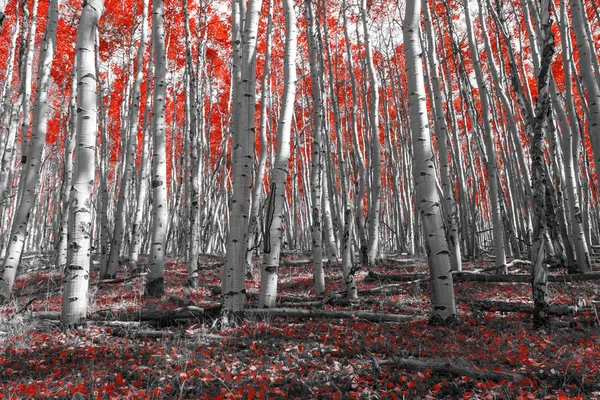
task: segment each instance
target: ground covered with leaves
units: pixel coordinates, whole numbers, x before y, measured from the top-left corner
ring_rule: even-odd
[[[90,323],[76,330],[62,331],[55,320],[43,318],[60,309],[60,274],[49,269],[24,274],[17,279],[14,300],[0,309],[0,398],[211,398],[270,399],[299,398],[416,399],[420,398],[545,399],[590,398],[600,396],[600,332],[595,300],[600,300],[597,283],[589,282],[551,284],[552,304],[583,305],[583,312],[553,318],[551,326],[544,330],[533,330],[530,313],[506,313],[479,310],[473,305],[479,300],[530,302],[530,288],[528,284],[463,282],[455,284],[460,318],[454,326],[442,327],[429,324],[429,284],[422,280],[389,285],[384,282],[367,282],[365,270],[359,273],[359,290],[380,288],[362,296],[360,303],[351,305],[338,302],[321,306],[326,310],[355,310],[412,316],[404,323],[373,323],[358,319],[248,318],[235,328],[215,331],[209,318],[174,319],[152,323],[101,321],[96,317],[152,310],[166,310],[188,305],[203,307],[219,305],[220,268],[206,259],[199,289],[185,288],[186,268],[182,260],[172,260],[166,273],[166,296],[161,299],[147,299],[142,296],[143,277],[90,288]],[[280,285],[282,301],[315,300],[310,265],[281,267]],[[500,379],[421,368],[402,369],[392,361],[399,358],[451,364],[471,370],[500,371],[514,374],[515,379]],[[375,269],[379,274],[427,273],[425,263],[385,260]],[[328,271],[329,293],[343,290],[338,266],[329,266]],[[257,280],[247,282],[250,292],[258,292]],[[465,264],[466,269],[484,268],[486,263]],[[127,269],[119,274],[124,277],[136,273]],[[249,296],[248,304],[253,307],[254,297]]]

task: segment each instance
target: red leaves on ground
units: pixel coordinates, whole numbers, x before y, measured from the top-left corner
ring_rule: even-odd
[[[200,320],[172,330],[187,335],[186,339],[134,339],[114,336],[116,329],[90,326],[68,333],[32,325],[8,337],[0,337],[0,398],[41,397],[137,398],[141,399],[170,397],[244,399],[287,398],[356,398],[373,395],[382,398],[505,398],[542,398],[555,399],[579,396],[581,385],[564,379],[571,375],[596,379],[600,357],[597,349],[599,329],[592,327],[595,316],[567,317],[577,329],[556,329],[544,335],[532,331],[528,314],[485,313],[486,318],[472,314],[468,304],[460,304],[461,324],[453,327],[429,326],[425,317],[401,324],[376,324],[355,320],[317,320],[275,319],[268,321],[246,321],[238,327],[221,333],[224,339],[203,337],[207,328]],[[149,301],[140,296],[141,279],[98,289],[90,312],[109,308],[115,311],[176,308],[179,297],[197,304],[218,303],[219,299],[210,291],[210,285],[219,285],[220,273],[218,268],[203,271],[200,289],[185,289],[186,267],[176,260],[170,263],[166,278],[167,298]],[[411,371],[377,366],[376,360],[398,357],[446,358],[479,369],[519,372],[527,377],[519,381],[491,381],[435,374],[430,371]],[[379,312],[399,313],[412,309],[429,310],[428,288],[426,284],[401,286],[395,296],[378,296],[377,301],[357,306]],[[505,295],[527,302],[530,289],[524,285],[502,285],[462,283],[456,287],[458,298],[506,300]],[[286,295],[303,295],[310,289],[310,266],[303,268],[282,268],[281,276]],[[588,283],[555,286],[552,296],[555,303],[569,303],[573,297],[593,298],[595,287]],[[58,279],[42,273],[16,281],[20,290],[51,286]],[[59,293],[42,293],[32,307],[57,309]],[[330,287],[342,286],[337,270],[331,269]],[[16,319],[7,308],[0,316],[0,322]],[[427,272],[425,266],[406,266],[409,273]],[[392,264],[383,264],[380,272],[391,272]],[[361,289],[380,285],[359,281]],[[258,290],[258,284],[250,282],[250,291]]]

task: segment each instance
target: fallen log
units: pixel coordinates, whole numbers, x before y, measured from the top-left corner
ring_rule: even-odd
[[[464,300],[458,300],[470,305],[474,309],[493,312],[516,312],[533,313],[533,305],[525,303],[506,302],[498,301],[489,301],[485,300],[481,301],[475,301],[463,299]],[[578,307],[576,304],[571,306],[550,306],[548,309],[548,315],[559,316],[572,315],[581,312],[588,311],[592,311],[592,309],[588,307]]]
[[[315,310],[307,310],[283,308],[274,308],[270,309],[248,309],[244,310],[244,314],[249,315],[253,315],[263,317],[267,316],[282,317],[311,318],[344,319],[360,319],[372,322],[404,322],[415,319],[415,316],[411,316],[387,314],[381,314],[358,311],[337,311]]]
[[[285,260],[281,260],[281,265],[284,266],[295,267],[309,265],[313,263],[313,259],[301,259],[297,260],[297,259],[292,260],[288,259],[283,259]]]
[[[96,285],[98,286],[106,284],[112,284],[121,283],[133,280],[142,277],[146,276],[148,274],[147,272],[143,272],[138,274],[123,278],[106,279],[97,281],[95,282],[91,282],[90,285]]]
[[[108,320],[131,321],[162,321],[180,319],[195,319],[214,318],[218,316],[220,312],[221,306],[210,306],[205,308],[194,306],[188,306],[167,310],[158,310],[134,312],[116,313],[104,310],[93,313],[93,320]]]
[[[489,274],[466,272],[453,272],[453,282],[485,282],[508,283],[531,283],[532,279],[532,275],[526,274]],[[393,281],[402,282],[419,281],[430,278],[428,274],[379,274],[370,270],[364,281]],[[553,274],[548,276],[548,282],[562,283],[600,280],[600,273],[586,273],[584,274]]]
[[[386,281],[406,282],[419,281],[425,279],[429,279],[429,274],[380,274],[370,270],[365,278],[365,282]]]
[[[389,366],[406,369],[422,371],[429,370],[436,373],[463,376],[469,376],[477,379],[498,381],[503,380],[521,380],[526,376],[516,373],[502,371],[480,370],[456,363],[447,359],[438,360],[432,359],[395,358],[388,360],[382,360],[375,362],[381,366]]]
[[[31,314],[34,319],[45,320],[59,320],[60,318],[60,312],[56,311],[38,311],[36,312],[32,312]]]

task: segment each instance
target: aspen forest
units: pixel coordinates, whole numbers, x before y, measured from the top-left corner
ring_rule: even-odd
[[[0,0],[0,399],[563,399],[600,399],[600,0]]]

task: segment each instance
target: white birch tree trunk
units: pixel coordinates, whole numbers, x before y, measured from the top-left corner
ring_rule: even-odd
[[[551,23],[550,0],[538,0],[540,7],[540,16],[541,26],[539,39],[542,46],[542,54],[540,62],[540,68],[537,75],[538,97],[536,104],[533,131],[533,138],[531,144],[532,173],[534,225],[532,246],[533,264],[533,280],[532,284],[534,305],[533,318],[534,327],[545,326],[548,322],[548,290],[547,285],[548,271],[544,261],[547,244],[549,240],[549,229],[548,224],[550,207],[547,193],[550,184],[544,151],[548,127],[548,121],[551,116],[549,86],[551,71],[551,66],[554,54],[554,39],[551,29]]]
[[[259,300],[259,308],[271,308],[276,306],[277,285],[283,232],[284,207],[286,195],[286,188],[289,165],[291,128],[296,90],[296,68],[297,38],[296,17],[293,6],[293,0],[283,0],[286,32],[284,62],[284,91],[282,97],[282,103],[277,130],[277,147],[266,211],[263,264],[261,270],[261,278]]]
[[[10,295],[27,236],[28,232],[28,223],[31,212],[35,204],[35,195],[40,179],[40,174],[46,137],[48,117],[48,93],[50,81],[50,73],[55,52],[58,17],[58,0],[52,0],[49,5],[45,33],[39,58],[36,99],[34,103],[32,133],[27,156],[23,156],[24,166],[20,187],[23,191],[14,217],[7,254],[0,272],[0,296],[8,299]]]
[[[255,242],[258,236],[259,224],[259,209],[262,201],[264,190],[263,185],[268,153],[267,126],[267,99],[270,74],[273,16],[273,0],[269,0],[268,11],[268,18],[266,32],[266,38],[264,62],[264,69],[261,84],[261,95],[260,118],[259,134],[260,142],[260,153],[252,195],[252,202],[248,232],[248,245],[246,251],[246,263],[247,269],[246,274],[250,280],[253,276],[253,268],[252,255],[257,244]]]
[[[430,79],[432,84],[433,100],[433,105],[435,112],[435,127],[440,161],[441,179],[441,183],[444,199],[443,201],[446,221],[446,236],[450,253],[450,259],[453,271],[462,271],[462,265],[457,210],[451,183],[449,159],[447,126],[440,87],[440,81],[438,69],[437,47],[434,35],[434,32],[427,0],[423,0],[422,6],[424,11],[425,26],[428,30],[427,39],[428,49],[427,53],[430,67]]]
[[[410,120],[412,133],[412,143],[414,155],[415,201],[421,216],[425,246],[429,262],[433,307],[433,318],[442,322],[451,322],[455,317],[457,312],[455,302],[450,259],[443,226],[440,200],[436,185],[435,167],[433,163],[433,152],[428,123],[422,61],[422,53],[419,36],[421,1],[407,2],[403,31],[408,90]]]
[[[480,60],[479,55],[474,36],[472,23],[469,10],[469,0],[464,0],[464,4],[465,22],[467,26],[467,34],[469,41],[469,46],[479,90],[481,106],[482,119],[482,123],[485,134],[484,139],[487,157],[486,169],[487,173],[487,184],[489,188],[489,193],[492,212],[493,236],[494,240],[495,266],[502,271],[506,271],[506,255],[504,239],[504,230],[499,201],[499,191],[498,166],[494,136],[491,126],[491,120],[488,95]]]
[[[310,72],[312,82],[313,114],[313,138],[311,154],[310,181],[311,207],[312,223],[311,230],[314,276],[315,289],[318,297],[325,292],[325,279],[323,267],[323,218],[322,214],[323,158],[323,106],[322,69],[317,57],[319,49],[315,23],[315,18],[312,0],[306,0],[305,11]]]
[[[149,160],[150,144],[152,137],[149,127],[150,115],[152,104],[152,96],[151,83],[154,73],[154,64],[151,59],[148,68],[146,80],[146,94],[144,114],[142,128],[143,126],[142,147],[142,156],[136,191],[135,211],[132,226],[132,235],[130,252],[129,257],[130,262],[134,265],[138,264],[139,255],[142,245],[143,240],[142,235],[142,224],[148,191],[149,173]]]
[[[592,66],[592,58],[597,56],[590,46],[589,41],[590,40],[584,27],[586,15],[584,2],[581,0],[570,0],[572,24],[579,52],[579,59],[580,73],[587,93],[589,112],[589,124],[590,136],[595,164],[597,184],[600,184],[600,87],[594,73]]]
[[[125,164],[124,174],[121,179],[119,191],[119,196],[114,216],[115,218],[115,224],[111,241],[110,251],[107,265],[100,265],[101,272],[100,273],[101,279],[112,279],[116,277],[117,271],[120,264],[119,260],[125,236],[126,220],[126,206],[127,196],[135,177],[136,155],[139,118],[141,98],[141,87],[143,79],[143,73],[144,67],[143,63],[146,50],[148,25],[148,12],[149,0],[143,0],[142,9],[141,35],[136,60],[136,71],[134,83],[131,95],[131,99],[128,123],[129,136],[124,160],[121,161]]]
[[[254,122],[256,97],[255,93],[256,47],[258,23],[261,6],[261,0],[251,0],[248,4],[245,16],[240,5],[243,18],[241,40],[241,82],[235,99],[240,101],[239,107],[232,116],[232,125],[233,145],[232,150],[233,180],[233,193],[231,201],[230,219],[226,255],[226,261],[223,272],[222,287],[223,299],[222,322],[226,325],[234,321],[238,313],[242,310],[245,297],[245,290],[246,252],[248,241],[248,226],[251,196],[250,192],[255,145],[255,129]]]
[[[379,218],[381,203],[380,193],[381,191],[381,172],[382,168],[381,159],[379,128],[379,84],[373,59],[373,53],[369,30],[367,22],[367,4],[366,0],[362,0],[361,11],[361,16],[364,34],[364,38],[366,50],[366,61],[369,79],[369,122],[371,137],[371,155],[369,164],[372,171],[371,189],[369,195],[369,228],[367,258],[368,265],[374,265],[379,248],[379,227],[380,223]]]
[[[67,262],[68,240],[69,201],[72,182],[73,170],[73,153],[75,146],[77,127],[77,68],[76,70],[77,62],[76,56],[73,61],[71,89],[69,105],[70,111],[70,121],[64,150],[63,171],[61,187],[61,210],[58,234],[58,243],[56,247],[57,252],[56,259],[56,267],[63,271]]]
[[[87,292],[88,288],[91,256],[92,215],[93,209],[92,194],[95,178],[95,154],[97,139],[97,82],[95,62],[95,42],[97,25],[103,10],[103,0],[88,0],[83,7],[77,33],[76,55],[77,65],[77,129],[73,176],[70,199],[69,234],[69,242],[66,265],[63,277],[64,284],[61,317],[61,323],[69,327],[85,321],[87,309]]]
[[[149,264],[149,270],[145,288],[147,296],[154,297],[162,297],[164,293],[164,277],[167,227],[168,221],[167,187],[166,128],[166,58],[164,20],[164,5],[163,0],[153,0],[152,7],[153,12],[152,21],[152,37],[154,53],[154,63],[155,67],[154,82],[152,128],[154,138],[153,143],[151,182],[153,196],[152,209],[152,237]]]

